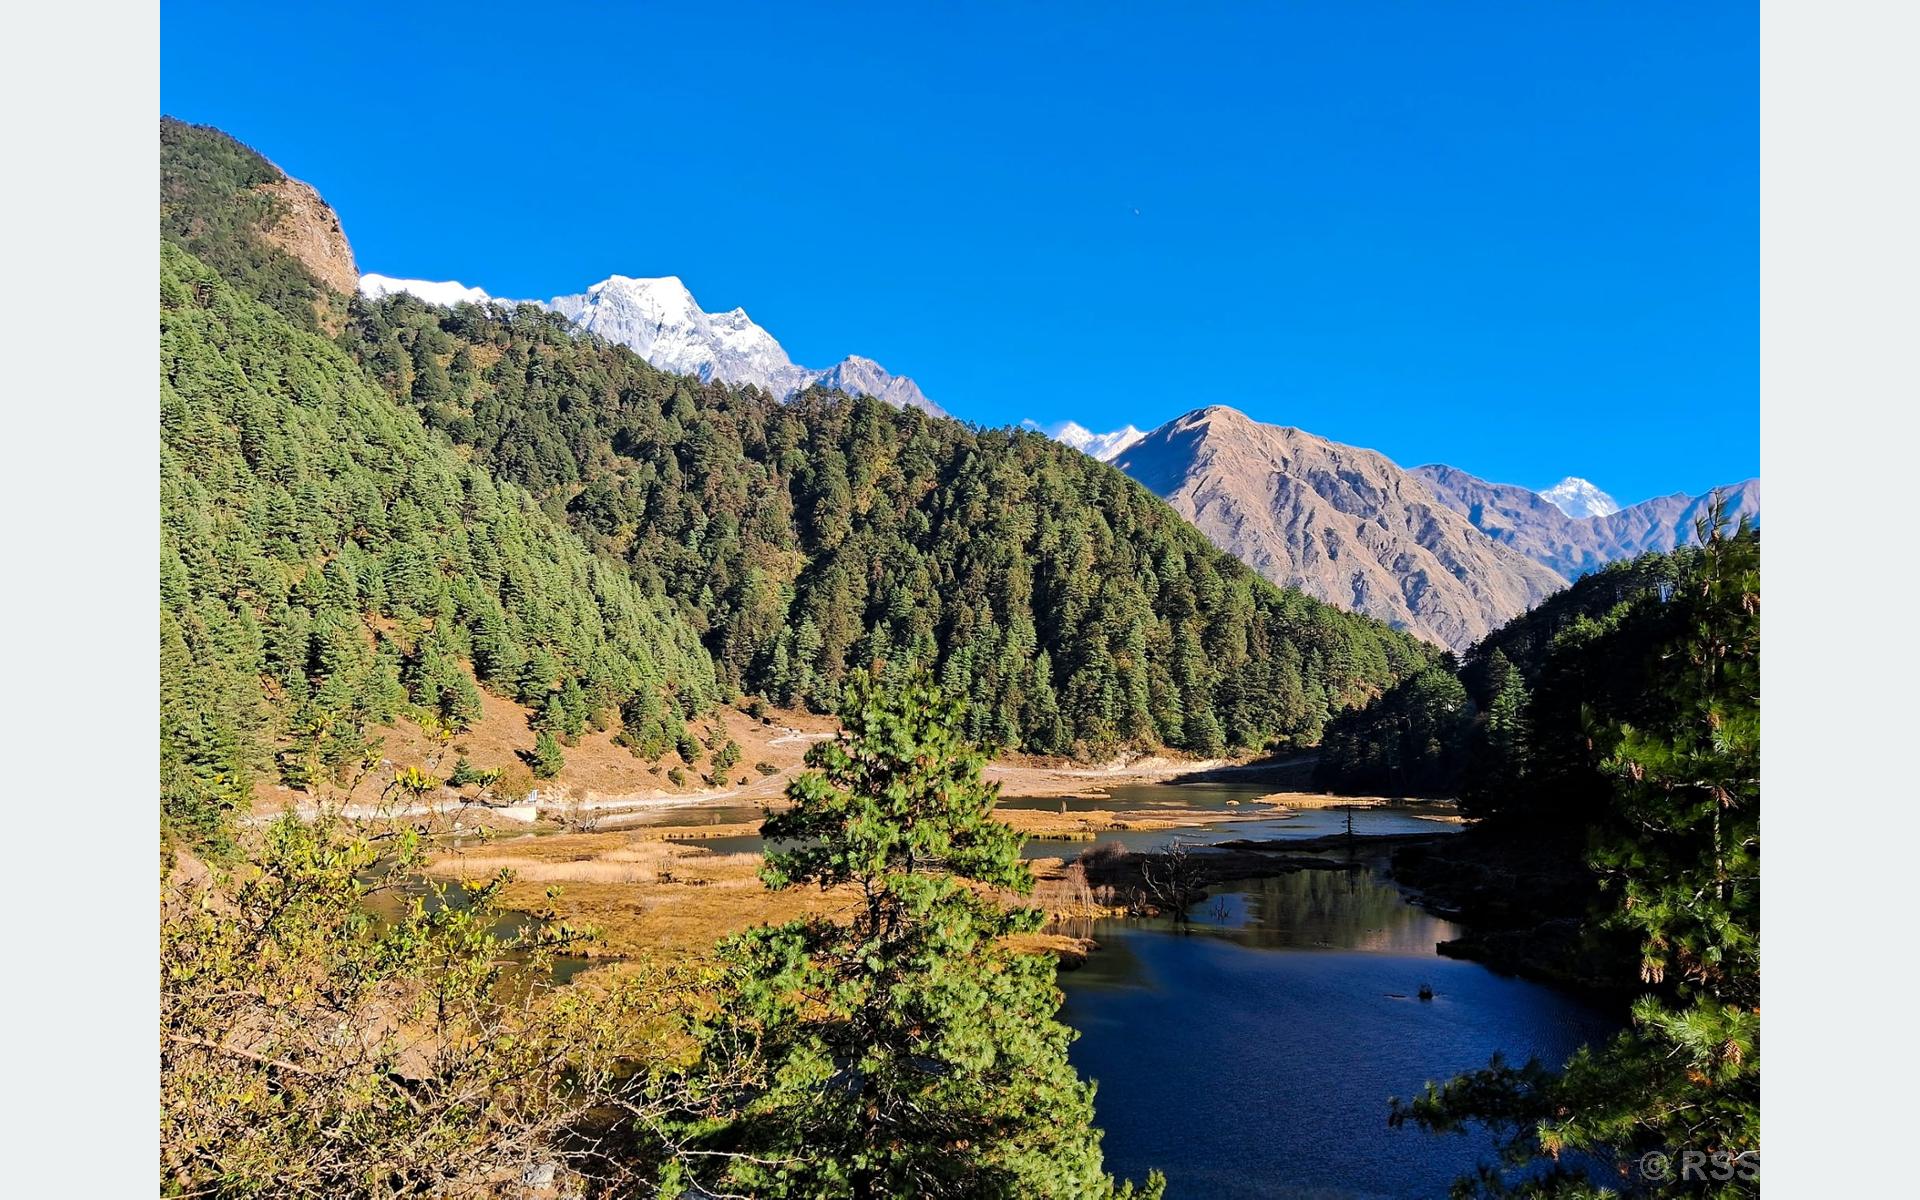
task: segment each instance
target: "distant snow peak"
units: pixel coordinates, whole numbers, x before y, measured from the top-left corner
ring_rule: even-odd
[[[893,375],[871,359],[853,355],[822,371],[795,364],[773,336],[753,321],[742,307],[716,314],[704,311],[678,276],[643,278],[613,275],[581,292],[537,304],[568,319],[576,328],[630,348],[658,369],[733,384],[754,384],[784,400],[816,384],[945,417],[945,411],[928,399],[910,377]],[[361,276],[360,291],[373,300],[402,291],[434,304],[485,303],[492,299],[483,290],[458,284],[396,279],[372,274]]]
[[[396,278],[370,273],[360,276],[359,291],[368,298],[374,300],[401,293],[409,294],[428,303],[450,307],[462,303],[487,304],[493,297],[478,287],[468,287],[456,281],[439,282]]]
[[[1079,423],[1070,420],[1044,426],[1030,419],[1022,422],[1023,426],[1041,432],[1102,462],[1111,461],[1145,436],[1144,432],[1131,424],[1107,433],[1095,433]]]
[[[1568,516],[1576,519],[1609,516],[1619,511],[1621,506],[1610,496],[1585,479],[1569,476],[1539,494]]]
[[[590,287],[585,293],[557,297],[548,305],[578,328],[630,348],[660,369],[733,383],[755,384],[783,398],[805,387],[812,373],[792,362],[775,339],[739,309],[715,315],[701,310],[679,277],[637,278],[615,275]]]
[[[874,360],[851,354],[832,368],[818,374],[815,383],[854,395],[867,395],[897,406],[918,408],[935,415],[946,415],[939,407],[928,400],[911,378],[893,375]]]

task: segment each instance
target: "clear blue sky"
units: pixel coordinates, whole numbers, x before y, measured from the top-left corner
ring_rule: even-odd
[[[1405,466],[1441,460],[1493,479],[1536,486],[1583,474],[1627,502],[1758,473],[1758,26],[1752,5],[1651,3],[894,4],[248,4],[168,1],[162,13],[162,106],[170,115],[223,127],[318,188],[338,209],[363,271],[474,283],[499,296],[550,297],[615,274],[679,274],[710,311],[743,306],[805,365],[862,352],[907,375],[959,417],[990,424],[1073,418],[1095,428],[1154,424],[1209,402],[1383,451]]]

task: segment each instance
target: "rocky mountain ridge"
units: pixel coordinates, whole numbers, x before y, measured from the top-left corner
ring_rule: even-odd
[[[1377,452],[1335,443],[1298,429],[1260,423],[1229,407],[1213,406],[1186,414],[1148,433],[1113,460],[1115,465],[1162,497],[1213,541],[1272,581],[1457,649],[1463,648],[1567,584],[1561,575],[1485,535],[1462,515],[1438,500],[1425,484]]]
[[[1598,516],[1570,517],[1544,495],[1513,485],[1492,483],[1452,467],[1433,463],[1412,470],[1443,504],[1464,516],[1485,535],[1572,580],[1613,561],[1635,557],[1647,551],[1666,551],[1695,542],[1694,526],[1709,505],[1713,492],[1691,495],[1681,492],[1654,498]],[[1760,481],[1756,478],[1722,488],[1731,517],[1748,516],[1757,524],[1760,516]]]

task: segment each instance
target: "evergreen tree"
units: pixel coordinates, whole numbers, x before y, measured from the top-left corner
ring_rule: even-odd
[[[1340,714],[1325,730],[1320,761],[1315,770],[1315,782],[1338,791],[1453,795],[1458,790],[1473,719],[1473,707],[1466,690],[1453,672],[1437,664],[1398,684],[1369,706]]]
[[[730,689],[832,712],[847,671],[879,660],[896,672],[927,661],[949,694],[967,701],[970,736],[1012,748],[1104,754],[1128,745],[1202,751],[1315,743],[1327,714],[1365,702],[1434,657],[1430,648],[1369,621],[1276,589],[1215,548],[1150,493],[1114,470],[1034,433],[970,428],[868,399],[815,391],[781,404],[761,392],[665,375],[625,348],[582,337],[557,315],[466,306],[448,311],[400,296],[357,304],[344,340],[376,378],[500,477],[526,487],[608,561],[619,561],[648,595],[669,597],[696,622],[714,667]],[[467,383],[443,395],[431,373],[465,349]],[[503,678],[493,638],[474,640],[475,669],[490,683]],[[522,699],[537,705],[561,680],[553,670],[530,670]],[[1320,705],[1305,704],[1304,651],[1315,652]],[[390,338],[410,347],[402,372],[386,369]],[[1042,652],[1050,669],[1043,680],[1026,677]]]
[[[1529,696],[1523,679],[1502,651],[1495,649],[1488,662],[1487,680],[1493,694],[1483,721],[1476,730],[1461,788],[1463,811],[1478,816],[1504,797],[1514,795],[1527,785],[1529,776],[1531,724],[1528,712]]]
[[[533,720],[535,727],[541,731],[553,734],[564,734],[569,724],[569,716],[559,693],[548,693]]]
[[[1060,1000],[1050,959],[1009,950],[1002,936],[1038,927],[1037,910],[1003,907],[988,889],[1025,895],[1034,881],[1019,856],[1020,836],[990,816],[998,789],[982,781],[983,753],[962,739],[966,705],[941,693],[923,668],[898,689],[885,689],[866,671],[850,676],[841,737],[808,751],[809,771],[789,786],[792,808],[765,821],[764,835],[796,846],[770,855],[762,875],[769,887],[842,888],[856,903],[846,924],[818,917],[751,931],[722,944],[729,970],[725,1020],[709,1031],[708,1052],[736,1056],[744,1045],[761,1067],[756,1084],[738,1097],[737,1116],[708,1136],[732,1153],[729,1186],[758,1196],[1089,1197],[1133,1194],[1103,1174],[1090,1085],[1079,1081],[1065,1053],[1072,1032],[1054,1018]]]
[[[335,344],[293,326],[170,242],[162,246],[160,399],[162,807],[168,833],[202,845],[222,845],[233,815],[248,805],[256,776],[277,762],[286,785],[314,787],[373,748],[372,728],[399,716],[403,691],[455,730],[479,718],[481,701],[461,660],[471,657],[491,685],[507,687],[528,663],[541,675],[540,692],[596,697],[664,692],[669,678],[680,703],[695,711],[717,698],[712,661],[672,602],[644,594],[627,575],[603,565],[517,487],[496,483],[379,390]]]
[[[527,758],[536,779],[554,779],[564,767],[564,758],[561,748],[550,730],[542,729],[537,736],[535,747]]]

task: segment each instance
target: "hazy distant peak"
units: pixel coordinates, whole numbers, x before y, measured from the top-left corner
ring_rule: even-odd
[[[894,375],[872,359],[856,355],[850,355],[833,367],[819,373],[814,382],[822,386],[838,389],[851,395],[867,395],[899,407],[917,408],[936,416],[947,415],[940,407],[929,400],[910,377]]]
[[[1712,492],[1696,496],[1676,492],[1602,514],[1583,516],[1543,494],[1514,485],[1491,483],[1454,468],[1429,464],[1414,471],[1445,505],[1466,516],[1483,533],[1571,579],[1612,562],[1652,550],[1667,551],[1694,542],[1694,522],[1707,508]],[[1730,514],[1759,521],[1761,496],[1758,478],[1722,488]]]
[[[1585,479],[1569,476],[1539,494],[1568,516],[1576,519],[1610,516],[1622,508],[1612,497]]]

